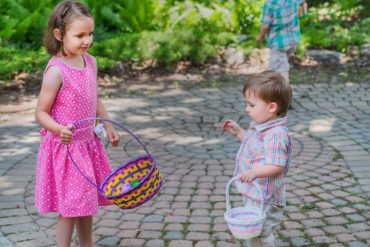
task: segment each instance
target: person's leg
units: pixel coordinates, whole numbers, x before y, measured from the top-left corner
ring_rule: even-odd
[[[281,73],[282,75],[287,81],[289,84],[290,80],[289,76],[290,70],[290,64],[289,62],[292,56],[294,56],[296,49],[295,45],[294,47],[293,47],[286,49],[286,53],[285,51],[287,58],[286,64],[286,68],[285,70],[287,71],[284,71]]]
[[[280,73],[283,76],[287,83],[289,83],[289,65],[288,54],[288,50],[280,50],[271,48],[270,50],[269,69],[276,72]]]
[[[284,78],[289,85],[289,72],[280,72],[280,73]]]
[[[76,225],[78,236],[79,242],[79,246],[82,247],[93,247],[92,229],[93,221],[93,217],[91,216],[87,216],[85,217],[78,217],[76,221]]]
[[[71,241],[74,227],[75,223],[75,218],[58,216],[58,218],[56,228],[56,236],[57,246],[60,247],[70,247],[71,245]]]
[[[264,208],[264,209],[266,216],[266,217],[261,234],[259,236],[245,241],[244,246],[245,247],[275,247],[275,241],[274,232],[276,228],[280,223],[281,220],[283,216],[284,208],[273,205],[269,205]]]

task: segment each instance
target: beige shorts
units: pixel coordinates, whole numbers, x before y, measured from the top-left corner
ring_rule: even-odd
[[[289,64],[289,58],[294,54],[296,47],[291,47],[293,48],[281,49],[276,49],[272,48],[270,49],[269,68],[270,70],[278,72],[289,72],[290,67]]]
[[[261,234],[257,237],[252,238],[244,242],[244,247],[276,247],[274,232],[276,228],[280,223],[283,217],[284,211],[284,207],[282,207],[274,205],[266,205],[263,209],[266,215],[266,217]],[[256,206],[260,205],[254,204],[252,205]]]

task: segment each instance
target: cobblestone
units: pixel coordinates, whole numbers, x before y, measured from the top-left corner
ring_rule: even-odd
[[[240,121],[243,126],[248,126],[250,120],[246,117],[242,95],[239,87],[183,90],[178,89],[145,96],[122,95],[118,98],[104,100],[113,119],[123,123],[139,136],[156,158],[165,183],[158,195],[140,207],[125,211],[115,206],[102,207],[98,216],[94,217],[94,238],[96,246],[197,247],[243,247],[243,242],[235,239],[228,230],[223,215],[225,208],[225,185],[233,173],[234,159],[239,146],[236,140],[221,131],[220,124],[226,117]],[[277,247],[304,246],[355,247],[370,246],[370,207],[368,203],[370,194],[370,133],[368,129],[370,121],[370,92],[368,83],[348,84],[293,85],[294,92],[305,97],[294,97],[293,108],[289,113],[289,125],[294,145],[290,170],[287,179],[287,205],[284,219],[277,232]],[[16,114],[7,116],[0,124],[0,247],[26,246],[55,246],[55,214],[40,215],[34,207],[35,167],[39,141],[38,126],[33,120],[33,112],[29,111],[20,117]],[[125,136],[122,140],[120,153],[111,147],[107,148],[108,156],[115,157],[113,165],[128,157],[135,157],[140,148]],[[78,243],[74,236],[74,246]]]

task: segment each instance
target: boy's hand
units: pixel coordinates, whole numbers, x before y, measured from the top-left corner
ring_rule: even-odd
[[[239,124],[232,120],[228,119],[224,121],[223,126],[223,130],[230,133],[231,134],[235,136],[237,136],[241,129],[241,126],[240,128]]]
[[[243,171],[239,178],[243,183],[250,183],[257,178],[257,176],[256,172],[252,169],[251,170],[245,171]]]
[[[108,139],[112,146],[116,147],[117,146],[118,146],[120,138],[118,133],[111,124],[104,124],[104,125]]]
[[[264,39],[264,35],[259,34],[256,38],[257,43],[258,42]]]
[[[262,24],[260,28],[260,31],[258,36],[256,37],[256,41],[260,41],[264,39],[266,34],[267,34],[270,28],[270,26],[268,25]]]
[[[59,134],[61,142],[64,144],[69,144],[71,142],[72,138],[73,130],[73,126],[72,124],[68,124],[68,125],[62,127]]]
[[[257,178],[257,176],[254,170],[252,168],[251,170],[243,171],[240,176],[240,178],[239,176],[241,182],[246,183],[246,182],[250,183],[251,182]]]

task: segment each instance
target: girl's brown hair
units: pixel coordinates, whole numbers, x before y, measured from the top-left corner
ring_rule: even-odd
[[[277,112],[278,116],[286,116],[292,97],[292,90],[288,82],[279,73],[272,71],[268,70],[257,74],[252,77],[246,81],[243,90],[243,94],[245,97],[246,92],[249,91],[253,93],[264,101],[268,103],[276,103],[278,107]]]
[[[62,2],[57,5],[49,17],[48,24],[45,34],[44,39],[44,45],[47,51],[51,55],[57,55],[61,51],[64,56],[65,54],[63,48],[63,37],[66,31],[68,24],[74,19],[82,16],[87,17],[93,18],[92,14],[88,8],[88,7],[80,3],[75,1],[68,0]],[[62,41],[57,40],[54,36],[54,29],[59,29],[62,37]]]

